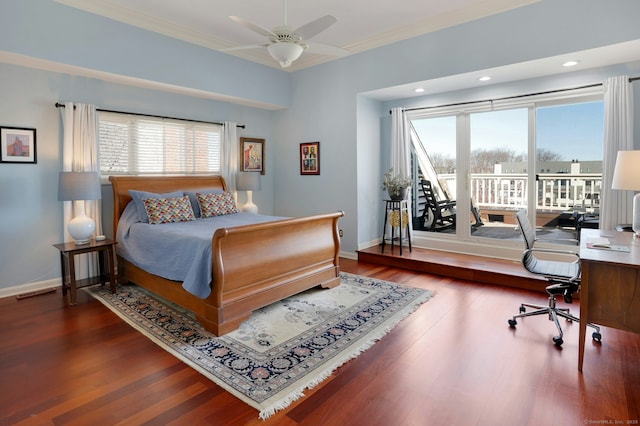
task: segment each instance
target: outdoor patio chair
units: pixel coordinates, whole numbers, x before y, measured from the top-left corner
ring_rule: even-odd
[[[456,201],[447,199],[443,200],[438,200],[435,194],[431,181],[422,178],[421,183],[421,187],[425,197],[425,206],[421,220],[424,230],[427,223],[429,223],[427,230],[432,231],[440,231],[452,228],[455,228],[456,222]]]

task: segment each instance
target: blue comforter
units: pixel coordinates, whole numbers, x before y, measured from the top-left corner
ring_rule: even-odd
[[[130,203],[125,209],[119,221],[117,233],[117,251],[120,256],[143,270],[170,280],[183,281],[183,288],[193,294],[201,298],[207,298],[211,292],[212,249],[211,244],[215,229],[273,221],[285,218],[279,217],[253,214],[245,212],[209,218],[200,218],[194,221],[162,224],[151,224],[138,221],[138,215],[134,205]]]

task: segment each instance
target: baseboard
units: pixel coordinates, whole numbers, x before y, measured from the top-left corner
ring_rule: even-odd
[[[342,251],[339,253],[339,257],[341,257],[352,260],[357,260],[358,258],[358,257],[357,253],[353,252],[348,252]]]
[[[0,298],[14,296],[46,290],[48,289],[61,287],[61,279],[57,278],[44,281],[37,282],[18,285],[0,289]]]

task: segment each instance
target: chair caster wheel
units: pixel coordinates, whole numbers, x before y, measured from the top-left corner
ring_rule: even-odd
[[[515,327],[517,325],[517,321],[513,319],[509,319],[508,322],[510,327]]]
[[[602,338],[601,334],[598,332],[594,332],[592,335],[592,339],[598,342],[601,342],[601,338]]]
[[[524,306],[522,306],[519,308],[519,312],[521,313],[524,313],[526,310]]]
[[[558,346],[561,346],[563,344],[563,340],[561,336],[554,336],[553,339],[554,344]]]

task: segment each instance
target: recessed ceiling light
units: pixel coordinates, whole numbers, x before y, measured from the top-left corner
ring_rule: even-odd
[[[580,62],[579,61],[573,60],[565,62],[561,65],[564,67],[571,67],[576,65]]]
[[[479,78],[478,79],[478,80],[483,82],[491,80],[491,77],[489,76],[483,76]]]
[[[415,88],[414,91],[416,93],[420,93],[424,92],[425,89],[423,88]]]

